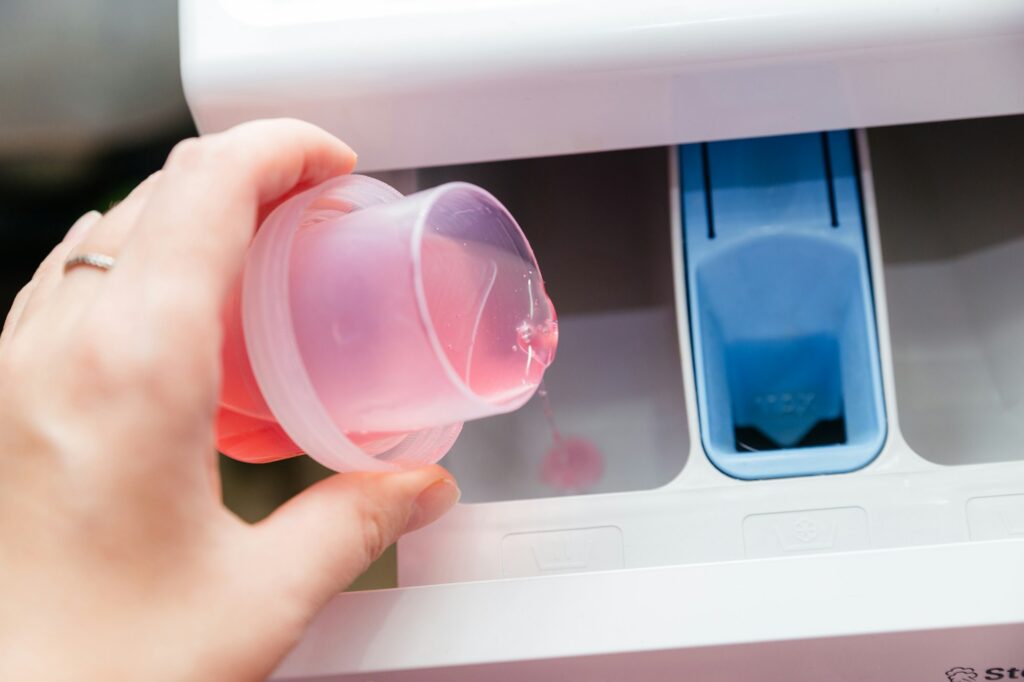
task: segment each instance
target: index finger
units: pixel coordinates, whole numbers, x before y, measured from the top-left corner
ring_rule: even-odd
[[[215,312],[238,274],[261,212],[290,195],[352,170],[357,156],[345,143],[312,124],[286,119],[248,122],[224,132],[184,141],[174,148],[137,224],[118,259],[117,267],[109,273],[111,286],[130,293],[153,286],[159,291],[170,288],[176,298],[195,296],[214,304]]]

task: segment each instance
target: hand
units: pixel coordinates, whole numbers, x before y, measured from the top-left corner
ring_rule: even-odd
[[[456,502],[459,489],[440,466],[392,474],[339,474],[311,487],[256,525],[245,524],[222,506],[214,448],[214,419],[219,393],[220,309],[260,217],[287,196],[352,169],[356,157],[345,144],[311,125],[286,120],[257,122],[178,144],[163,168],[103,217],[94,211],[77,222],[16,299],[0,340],[0,680],[252,680],[265,678],[301,635],[316,611],[404,532],[432,522]],[[101,252],[117,258],[111,271],[79,266],[62,273],[69,253]]]

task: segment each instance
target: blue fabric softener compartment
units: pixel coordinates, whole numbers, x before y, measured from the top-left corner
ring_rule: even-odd
[[[884,442],[886,429],[873,299],[852,134],[847,131],[685,145],[680,148],[685,264],[702,443],[710,460],[726,474],[745,480],[850,472],[865,466],[877,456]]]

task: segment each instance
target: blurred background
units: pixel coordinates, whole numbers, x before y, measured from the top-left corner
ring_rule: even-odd
[[[179,76],[177,0],[0,0],[0,254],[0,319],[5,314],[18,290],[30,279],[36,266],[78,217],[93,208],[104,212],[161,165],[176,141],[196,134],[185,101]],[[280,503],[330,473],[305,456],[268,465],[246,465],[221,456],[225,503],[240,516],[253,522],[265,516]],[[356,590],[394,585],[395,563],[393,548],[352,587]]]

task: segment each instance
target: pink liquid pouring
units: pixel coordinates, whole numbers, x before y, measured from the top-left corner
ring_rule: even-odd
[[[579,493],[589,491],[603,479],[605,468],[605,459],[599,449],[589,440],[579,437],[563,437],[555,419],[553,407],[546,389],[542,383],[537,392],[540,399],[544,414],[552,434],[552,443],[547,452],[541,466],[540,478],[545,484],[561,493]]]

